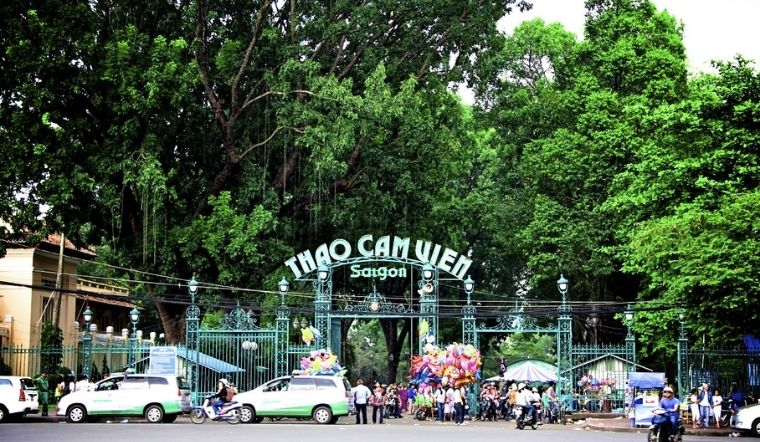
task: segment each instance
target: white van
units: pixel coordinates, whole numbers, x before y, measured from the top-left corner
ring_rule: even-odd
[[[119,417],[140,416],[150,423],[164,422],[169,423],[173,422],[179,414],[187,413],[191,410],[190,389],[183,377],[169,375],[121,374],[112,376],[97,383],[86,391],[77,391],[64,396],[58,404],[57,415],[66,417],[69,423],[94,422],[105,416]]]
[[[235,395],[234,400],[242,404],[241,415],[241,423],[259,423],[266,417],[288,417],[311,418],[320,424],[336,423],[339,417],[349,415],[349,396],[351,388],[347,380],[340,376],[299,375],[276,378],[252,390]]]

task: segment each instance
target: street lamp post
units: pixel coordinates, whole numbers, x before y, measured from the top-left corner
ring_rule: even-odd
[[[635,314],[632,305],[628,304],[624,313],[625,322],[626,324],[627,332],[625,340],[626,344],[626,350],[629,356],[630,361],[632,366],[630,371],[636,371],[636,355],[635,338],[632,327]]]
[[[320,334],[315,333],[315,337],[314,341],[317,347],[332,346],[330,341],[337,338],[332,336],[330,332],[330,325],[328,319],[329,312],[332,305],[332,268],[323,260],[317,268],[317,279],[312,283],[315,293],[315,300],[314,304],[315,308],[313,324],[315,328]],[[336,347],[338,345],[337,341],[333,341]]]
[[[283,277],[279,283],[278,284],[281,302],[281,306],[285,306],[285,296],[288,292],[289,288],[289,282]]]
[[[684,371],[686,366],[686,361],[688,349],[688,342],[685,327],[685,313],[683,310],[679,310],[678,314],[679,328],[679,334],[677,350],[677,387],[679,396],[684,397],[685,393],[684,377],[685,377]]]
[[[560,292],[562,299],[561,304],[558,309],[558,340],[557,363],[557,375],[559,390],[559,394],[567,394],[572,391],[572,386],[568,380],[569,376],[564,371],[570,369],[571,365],[572,333],[572,309],[567,302],[567,297],[569,290],[569,281],[562,273],[556,282],[558,291]]]
[[[135,306],[129,313],[130,321],[132,325],[132,333],[129,338],[128,361],[128,368],[134,368],[133,366],[135,363],[135,357],[137,333],[137,324],[139,320],[140,313]]]
[[[198,283],[195,278],[194,275],[188,283],[188,290],[191,297],[191,304],[195,304],[195,296],[197,292],[198,288]]]
[[[83,313],[85,324],[85,328],[83,338],[83,348],[84,354],[82,372],[85,377],[89,379],[91,374],[92,342],[92,333],[90,329],[93,313],[88,307]]]
[[[471,304],[471,294],[473,293],[474,289],[474,282],[471,278],[469,274],[467,278],[467,279],[464,280],[464,289],[466,293],[467,297],[467,305]]]
[[[557,287],[562,296],[562,305],[566,304],[567,300],[567,295],[569,287],[569,281],[565,278],[563,274],[561,274],[559,279],[557,281]]]

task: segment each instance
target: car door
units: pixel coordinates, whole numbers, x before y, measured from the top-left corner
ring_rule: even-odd
[[[122,382],[118,391],[118,415],[142,415],[146,404],[151,401],[160,400],[160,398],[152,397],[149,390],[149,385],[146,376],[126,376]]]
[[[103,380],[97,383],[92,391],[82,392],[78,393],[87,399],[82,401],[87,409],[88,414],[94,415],[105,414],[109,414],[118,408],[118,391],[122,378],[118,377],[114,377]]]
[[[291,378],[285,377],[275,379],[263,385],[260,394],[254,404],[257,414],[261,416],[285,416],[285,411],[289,406],[289,395],[287,395]]]
[[[310,377],[302,377],[296,376],[291,379],[288,392],[288,399],[287,416],[298,417],[306,417],[311,416],[312,409],[315,405],[326,400],[318,395],[326,392],[324,391],[318,391],[316,387],[314,378]]]

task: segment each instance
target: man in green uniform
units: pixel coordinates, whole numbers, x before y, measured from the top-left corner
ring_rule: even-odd
[[[48,409],[49,387],[47,373],[43,372],[39,377],[35,379],[39,396],[38,397],[38,401],[42,408],[42,416],[48,416]]]

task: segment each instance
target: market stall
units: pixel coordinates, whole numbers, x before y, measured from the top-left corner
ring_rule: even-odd
[[[651,425],[652,415],[652,410],[659,406],[659,401],[662,389],[665,387],[665,373],[659,372],[630,372],[628,380],[628,387],[631,391],[632,403],[629,407],[629,417],[632,417],[634,426],[647,426]]]

